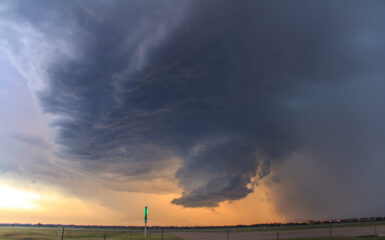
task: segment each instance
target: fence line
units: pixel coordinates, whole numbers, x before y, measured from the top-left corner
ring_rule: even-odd
[[[307,227],[309,228],[265,228],[261,227],[255,228],[224,228],[190,229],[148,228],[148,238],[144,238],[144,229],[135,228],[131,229],[95,228],[91,229],[85,228],[80,228],[64,226],[48,228],[46,227],[26,227],[22,228],[14,227],[4,227],[0,228],[0,239],[2,230],[7,229],[15,234],[18,232],[26,237],[30,233],[36,234],[40,233],[46,237],[59,240],[83,238],[106,240],[122,236],[124,239],[137,240],[165,240],[169,239],[171,234],[186,240],[195,239],[208,239],[229,240],[255,239],[262,240],[278,240],[296,238],[312,238],[316,237],[320,238],[331,239],[330,240],[341,237],[353,237],[364,236],[372,238],[374,240],[379,240],[378,236],[385,236],[385,223],[378,224],[373,222],[368,225],[342,228],[340,224],[328,224],[315,228]]]

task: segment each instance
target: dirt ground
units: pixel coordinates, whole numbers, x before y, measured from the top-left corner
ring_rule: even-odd
[[[283,231],[278,232],[278,238],[281,239],[311,238],[328,238],[330,233],[328,228],[326,229],[293,230]],[[227,240],[227,232],[174,232],[172,234],[186,240]],[[229,240],[268,240],[277,239],[277,232],[235,232],[229,231]],[[370,226],[371,227],[361,227],[339,228],[332,229],[332,237],[356,237],[361,236],[374,235],[374,228]],[[385,226],[376,226],[378,236],[385,236]]]

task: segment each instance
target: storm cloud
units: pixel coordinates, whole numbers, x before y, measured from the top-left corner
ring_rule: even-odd
[[[9,22],[1,25],[6,37],[1,43],[15,58],[20,65],[27,64],[31,71],[26,75],[43,85],[37,91],[42,111],[58,116],[51,126],[57,130],[56,142],[60,147],[58,155],[91,171],[98,172],[108,171],[114,175],[150,181],[155,178],[176,179],[183,192],[180,198],[173,199],[172,203],[188,207],[215,207],[222,201],[243,199],[251,192],[260,179],[271,177],[272,189],[279,198],[276,203],[281,212],[290,212],[292,207],[303,216],[315,216],[321,212],[314,207],[323,204],[322,211],[330,211],[330,216],[335,209],[335,202],[349,201],[351,205],[337,214],[344,216],[358,207],[357,198],[376,209],[364,207],[357,215],[385,213],[383,203],[385,196],[380,184],[385,178],[378,169],[384,169],[385,145],[385,29],[385,4],[381,1],[177,1],[117,1],[113,2],[81,1],[62,2],[44,1],[11,1],[0,11]],[[180,163],[179,169],[170,175],[168,168],[178,159]],[[333,186],[327,196],[322,189]],[[335,196],[343,188],[346,194]],[[311,181],[311,176],[317,176],[318,180]],[[367,168],[366,174],[357,175]]]

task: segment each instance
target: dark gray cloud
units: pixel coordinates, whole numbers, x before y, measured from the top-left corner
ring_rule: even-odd
[[[181,165],[175,176],[184,193],[172,203],[188,207],[216,207],[221,201],[241,199],[249,194],[258,180],[269,175],[273,167],[285,166],[282,175],[275,178],[279,186],[286,190],[275,193],[281,197],[277,204],[281,212],[289,212],[291,203],[297,209],[314,209],[320,201],[326,204],[324,209],[335,209],[334,205],[324,199],[323,187],[332,184],[338,185],[333,192],[341,188],[350,189],[345,196],[339,196],[340,202],[357,198],[367,202],[358,192],[377,197],[374,202],[381,213],[385,213],[380,203],[385,197],[379,186],[384,177],[356,177],[365,166],[383,166],[385,140],[384,107],[385,32],[382,25],[385,20],[385,7],[382,1],[208,1],[197,1],[147,1],[97,2],[93,1],[65,2],[48,2],[52,5],[49,12],[43,2],[34,2],[33,6],[19,5],[14,15],[28,22],[48,39],[61,39],[76,52],[70,58],[54,58],[44,65],[48,87],[39,93],[42,108],[46,112],[62,116],[52,125],[57,128],[57,142],[61,147],[60,156],[79,162],[89,170],[103,172],[106,166],[118,166],[112,170],[114,174],[136,178],[151,179],[168,175],[156,173],[167,171],[171,159],[180,158]],[[333,169],[333,182],[326,181],[331,175],[319,175],[320,179],[309,188],[308,179],[296,178],[302,169],[292,168],[298,160],[321,165],[313,174],[323,173],[322,168]],[[301,202],[291,195],[293,191],[304,197]],[[363,186],[355,193],[356,186],[360,181]],[[352,205],[340,214],[349,212],[356,204]],[[302,217],[318,213],[314,213],[302,212]],[[359,214],[370,213],[364,209]]]

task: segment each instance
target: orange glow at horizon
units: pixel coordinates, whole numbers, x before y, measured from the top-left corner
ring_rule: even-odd
[[[0,201],[0,207],[2,211],[0,218],[0,222],[5,223],[33,223],[58,224],[99,225],[134,225],[139,226],[143,224],[143,206],[149,206],[149,217],[148,226],[154,226],[158,225],[165,226],[194,226],[252,224],[260,223],[281,222],[286,220],[275,212],[274,207],[270,200],[266,189],[262,186],[256,187],[254,192],[247,197],[238,201],[224,202],[215,208],[184,208],[170,203],[172,199],[179,196],[178,194],[169,194],[137,193],[119,192],[108,190],[103,191],[105,199],[92,200],[71,196],[65,196],[64,194],[53,191],[49,193],[39,193],[17,190],[7,186],[1,186],[0,189],[1,196],[8,196]],[[11,204],[13,198],[15,201]]]

